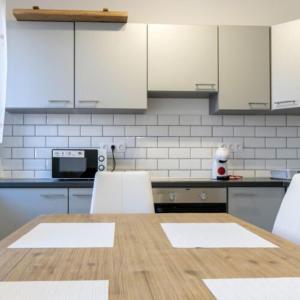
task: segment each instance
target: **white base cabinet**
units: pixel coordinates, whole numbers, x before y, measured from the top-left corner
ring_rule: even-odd
[[[45,189],[31,188],[27,189],[19,188],[5,188],[0,190],[0,240],[16,230],[34,218],[41,215],[48,214],[66,214],[68,211],[68,189],[64,188],[58,189]]]
[[[257,226],[267,230],[272,231],[275,220],[280,206],[285,193],[285,188],[228,188],[228,212],[233,215]]]
[[[70,189],[69,190],[69,213],[72,214],[89,214],[93,190],[89,188],[72,188]]]

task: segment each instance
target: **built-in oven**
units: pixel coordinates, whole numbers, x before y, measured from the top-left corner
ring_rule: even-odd
[[[52,149],[52,177],[59,179],[90,179],[94,178],[97,171],[105,171],[106,167],[106,157],[103,153],[96,149]]]
[[[153,188],[153,193],[155,208],[156,213],[192,213],[196,212],[211,213],[222,213],[227,212],[227,193],[226,188]]]

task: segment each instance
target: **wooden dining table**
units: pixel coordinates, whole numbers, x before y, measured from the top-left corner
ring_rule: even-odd
[[[109,300],[116,300],[181,299],[215,299],[201,279],[232,278],[293,277],[300,277],[300,247],[247,223],[228,214],[137,214],[135,215],[58,215],[42,216],[33,220],[0,242],[0,281],[52,281],[75,280],[109,280]],[[115,222],[115,240],[113,248],[27,249],[11,249],[7,247],[38,224],[43,223],[65,223],[79,222]],[[254,233],[278,246],[278,248],[241,248],[185,249],[173,248],[161,227],[159,223],[237,223]]]

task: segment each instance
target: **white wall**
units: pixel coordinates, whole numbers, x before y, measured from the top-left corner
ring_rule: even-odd
[[[94,0],[8,0],[8,9],[10,17],[12,8],[26,8],[34,5],[38,5],[42,8],[93,9],[100,9],[104,7],[116,10],[127,10],[129,13],[129,22],[157,23],[174,23],[197,24],[234,24],[257,25],[271,25],[282,22],[295,19],[300,18],[300,0],[163,0],[150,0],[146,1],[140,0],[103,0],[105,1]]]

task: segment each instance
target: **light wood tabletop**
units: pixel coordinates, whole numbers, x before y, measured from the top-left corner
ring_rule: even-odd
[[[213,296],[203,283],[201,279],[226,278],[279,277],[300,277],[300,247],[279,238],[265,231],[248,224],[227,214],[155,214],[151,215],[66,215],[42,216],[25,225],[0,243],[0,281],[88,280],[109,280],[109,300],[173,299],[213,299]],[[73,249],[7,249],[9,245],[38,224],[48,222],[116,222],[115,243],[113,248]],[[179,249],[173,248],[159,224],[167,222],[187,223],[194,222],[235,222],[278,246],[278,248],[242,249],[227,248],[219,249]]]

